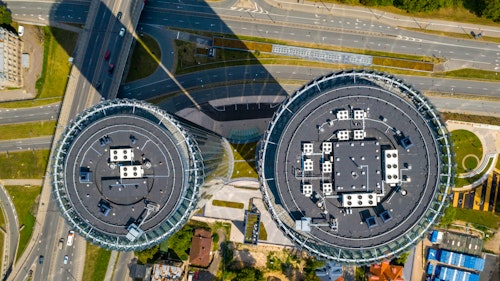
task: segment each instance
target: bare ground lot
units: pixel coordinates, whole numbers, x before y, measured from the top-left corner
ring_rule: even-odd
[[[44,50],[43,41],[43,30],[36,26],[24,25],[25,29],[24,36],[20,38],[24,44],[22,54],[26,53],[29,54],[29,67],[24,69],[23,68],[24,87],[20,89],[0,91],[0,102],[5,101],[31,99],[36,96],[35,84],[42,71]]]

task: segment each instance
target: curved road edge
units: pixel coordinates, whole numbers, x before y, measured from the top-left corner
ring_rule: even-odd
[[[9,195],[7,191],[4,187],[3,183],[0,183],[0,198],[2,210],[5,216],[7,232],[5,236],[4,250],[3,248],[4,255],[7,254],[4,258],[2,265],[2,280],[9,274],[14,266],[14,262],[16,257],[19,240],[19,224],[17,215],[16,210]]]

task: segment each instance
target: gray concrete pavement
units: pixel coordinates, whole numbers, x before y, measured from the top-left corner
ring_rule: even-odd
[[[287,246],[294,244],[285,236],[281,232],[272,218],[265,208],[262,199],[262,194],[258,188],[253,189],[248,187],[254,186],[256,179],[248,180],[240,180],[237,179],[224,187],[216,193],[213,196],[207,203],[204,210],[204,217],[194,217],[195,220],[203,220],[205,219],[209,221],[218,220],[230,221],[232,225],[230,237],[230,241],[242,243],[244,236],[244,210],[248,209],[249,199],[253,199],[253,203],[261,213],[261,220],[266,230],[268,237],[265,243]],[[212,200],[218,200],[242,203],[245,207],[242,209],[237,209],[233,208],[216,206],[212,205]]]
[[[114,272],[112,280],[115,281],[129,281],[133,279],[130,276],[130,265],[135,257],[133,252],[121,252],[118,257],[118,259],[116,265],[114,269]]]
[[[112,251],[111,254],[108,264],[105,276],[104,281],[111,281],[115,269],[115,265],[119,254],[120,253],[116,251]]]

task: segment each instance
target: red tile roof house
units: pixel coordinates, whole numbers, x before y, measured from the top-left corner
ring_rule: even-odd
[[[190,253],[190,264],[195,266],[204,267],[208,267],[211,261],[211,253],[212,255],[211,249],[212,243],[211,232],[203,229],[196,229],[193,236],[191,244]]]
[[[380,264],[375,264],[370,267],[370,271],[367,275],[369,281],[389,281],[387,280],[396,281],[404,281],[403,277],[402,279],[403,266],[390,265],[388,261],[385,261]]]

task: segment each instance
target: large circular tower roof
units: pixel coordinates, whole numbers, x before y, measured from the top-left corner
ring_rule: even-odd
[[[420,93],[400,80],[385,74],[360,71],[352,71],[331,74],[312,81],[285,100],[274,116],[260,143],[259,158],[259,175],[266,204],[279,227],[298,245],[321,257],[352,264],[369,264],[398,255],[417,243],[430,226],[436,222],[443,213],[447,195],[452,179],[452,154],[450,150],[450,138],[439,115]]]
[[[196,195],[203,178],[200,154],[190,137],[174,118],[157,108],[143,102],[128,100],[114,100],[101,103],[83,112],[69,125],[61,138],[54,160],[52,181],[57,202],[65,218],[73,228],[90,241],[103,247],[119,250],[138,250],[148,248],[164,240],[183,225],[196,205]]]

